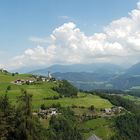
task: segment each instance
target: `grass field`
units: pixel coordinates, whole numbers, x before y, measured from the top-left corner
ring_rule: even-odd
[[[115,129],[113,127],[113,119],[105,118],[99,118],[95,119],[86,121],[85,122],[81,124],[81,128],[89,130],[90,131],[85,132],[84,134],[87,139],[89,137],[93,134],[95,134],[104,140],[107,140],[111,138],[115,133]]]
[[[9,83],[17,79],[27,79],[32,78],[32,75],[30,74],[18,74],[14,76],[11,75],[13,74],[7,73],[9,74],[4,74],[0,72],[0,82],[3,83]]]
[[[10,100],[14,101],[13,102],[17,100],[16,97],[22,94],[19,93],[21,93],[21,89],[26,89],[26,90],[28,93],[33,95],[33,103],[37,104],[34,102],[39,100],[40,101],[44,100],[42,99],[44,98],[51,97],[55,95],[57,95],[59,94],[51,89],[54,85],[54,83],[42,83],[38,85],[20,85],[10,84],[5,83],[4,85],[0,84],[1,85],[0,88],[0,95],[5,94],[7,94],[9,96]],[[7,92],[6,93],[6,89],[9,84],[11,86],[11,89]]]
[[[31,79],[32,77],[31,75],[27,74],[20,74],[13,76],[12,76],[9,74],[0,74],[0,95],[7,94],[12,102],[16,102],[17,98],[17,96],[19,96],[21,92],[21,89],[26,89],[27,92],[33,95],[33,107],[35,108],[39,108],[41,104],[46,104],[44,105],[49,106],[53,104],[60,103],[63,107],[75,105],[78,106],[88,107],[92,105],[93,105],[97,108],[107,108],[112,107],[112,104],[107,100],[100,98],[99,96],[82,93],[78,93],[78,98],[62,98],[55,100],[44,100],[44,98],[51,97],[59,95],[58,93],[51,89],[59,83],[50,82],[52,83],[47,82],[43,82],[39,84],[33,85],[20,85],[12,84],[11,82],[18,79]],[[11,88],[8,92],[6,92],[6,89],[10,84]]]
[[[128,99],[135,102],[135,103],[140,104],[140,98],[135,96],[127,95],[122,96],[126,99]]]
[[[65,107],[68,106],[76,105],[76,106],[91,107],[89,106],[93,105],[97,108],[108,108],[112,107],[112,104],[107,100],[103,99],[98,96],[92,95],[87,95],[86,97],[78,98],[61,98],[57,100],[37,100],[35,101],[33,100],[34,107],[38,107],[39,106],[43,103],[47,106],[49,106],[53,104],[59,103],[63,106]]]
[[[81,94],[83,95],[84,93],[79,93],[77,94],[81,97],[73,98],[67,98],[69,97],[62,98],[55,100],[44,100],[44,98],[51,97],[55,95],[57,95],[59,94],[51,89],[51,87],[54,85],[51,83],[44,83],[39,86],[37,85],[22,85],[19,86],[15,85],[11,85],[11,90],[10,90],[6,93],[5,90],[0,90],[0,91],[1,96],[3,94],[7,94],[12,102],[14,102],[18,99],[16,97],[20,95],[21,91],[22,88],[26,89],[28,93],[32,94],[33,96],[33,107],[35,108],[39,108],[41,104],[45,104],[47,106],[51,106],[53,104],[60,103],[63,107],[75,105],[78,106],[88,107],[92,105],[93,105],[97,108],[108,108],[112,107],[112,104],[107,100],[100,98],[99,96],[93,95],[87,94],[89,95],[84,94],[87,96],[81,96]]]

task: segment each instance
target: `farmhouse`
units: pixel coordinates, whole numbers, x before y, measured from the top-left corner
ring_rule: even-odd
[[[15,81],[14,82],[14,83],[20,85],[25,84],[25,80],[19,79]]]
[[[47,79],[45,77],[42,77],[41,79],[44,83]]]
[[[119,107],[105,108],[104,111],[107,115],[110,115],[114,113],[122,113],[120,112],[124,110],[124,108],[120,106]]]
[[[124,108],[120,106],[118,107],[112,107],[112,112],[115,113],[121,113],[122,110],[123,112]]]
[[[38,113],[38,115],[39,117],[47,119],[48,118],[52,116],[53,115],[57,115],[58,113],[56,108],[51,108],[47,109],[40,109]]]
[[[2,72],[3,74],[4,70],[3,67],[2,69],[1,67],[0,72]]]
[[[12,83],[19,85],[27,84],[31,84],[35,82],[34,80],[27,80],[20,79],[16,80],[13,82]]]
[[[104,110],[106,114],[111,114],[112,113],[112,109],[110,108],[105,108]]]

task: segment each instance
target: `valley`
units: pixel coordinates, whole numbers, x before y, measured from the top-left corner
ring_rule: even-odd
[[[0,3],[0,140],[140,140],[140,0],[1,0]]]
[[[1,72],[0,75],[0,96],[4,96],[6,94],[13,105],[16,105],[17,101],[19,95],[20,96],[23,89],[26,89],[27,93],[31,94],[32,96],[32,104],[33,110],[34,112],[38,112],[42,104],[47,107],[51,107],[60,104],[60,106],[64,107],[65,108],[69,107],[74,111],[75,115],[79,116],[80,117],[85,118],[85,121],[81,124],[79,124],[79,127],[83,129],[83,134],[85,138],[89,138],[92,134],[96,134],[97,135],[105,140],[112,136],[113,133],[111,129],[113,121],[108,115],[104,115],[107,117],[99,118],[104,114],[99,110],[103,109],[102,110],[106,108],[111,108],[114,106],[106,99],[104,99],[97,95],[89,94],[82,92],[78,92],[78,93],[77,97],[67,97],[59,98],[59,97],[59,93],[53,90],[53,87],[57,86],[59,83],[59,81],[50,82],[46,82],[38,81],[37,83],[26,85],[28,84],[20,84],[22,85],[15,84],[12,82],[19,79],[26,80],[35,80],[35,78],[30,74],[17,74],[13,75],[12,73],[7,72],[5,73]],[[48,128],[49,119],[41,119],[41,122],[43,125],[46,124],[45,127]],[[92,105],[94,108],[94,112],[89,109]],[[91,116],[91,120],[87,119]],[[53,97],[58,97],[57,100]],[[85,117],[82,115],[86,115]],[[101,134],[98,132],[102,132]]]
[[[41,76],[37,76],[30,74],[26,74],[10,73],[6,71],[4,72],[0,72],[0,96],[4,96],[7,95],[11,104],[16,106],[17,104],[18,97],[22,95],[25,91],[32,96],[32,104],[33,114],[37,115],[41,108],[46,109],[55,109],[58,111],[58,115],[64,109],[70,109],[74,114],[78,121],[77,126],[85,140],[94,135],[95,135],[104,140],[109,140],[113,137],[118,133],[117,131],[115,122],[117,117],[124,114],[127,114],[127,111],[131,111],[131,108],[127,110],[127,106],[122,106],[121,108],[121,102],[124,102],[123,104],[131,101],[135,104],[140,105],[140,98],[130,95],[125,94],[122,96],[120,91],[120,95],[117,93],[115,96],[115,91],[112,91],[112,95],[105,94],[96,92],[78,91],[77,96],[71,96],[61,95],[62,91],[59,92],[55,89],[60,87],[64,81],[59,79],[49,80],[45,77]],[[42,114],[42,109],[40,118],[40,122],[44,128],[48,130],[50,126],[50,120],[53,116]],[[115,103],[112,99],[112,97],[120,100],[120,103]],[[115,97],[117,94],[117,98]],[[121,99],[122,97],[124,101]],[[69,87],[64,87],[67,88]]]
[[[69,81],[74,84],[77,88],[85,90],[105,89],[112,89],[127,90],[131,90],[135,87],[138,87],[140,82],[140,63],[137,63],[128,68],[124,68],[121,66],[108,63],[93,63],[93,64],[65,65],[56,65],[49,67],[48,67],[45,69],[36,70],[28,73],[34,74],[45,75],[47,75],[47,72],[50,71],[54,76],[55,77],[60,80],[65,79]]]

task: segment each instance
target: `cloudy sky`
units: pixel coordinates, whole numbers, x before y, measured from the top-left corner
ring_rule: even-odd
[[[55,64],[65,64],[88,63],[103,62],[123,65],[125,64],[130,65],[140,61],[140,1],[136,0],[108,0],[106,1],[100,0],[34,0],[5,0],[0,2],[0,67],[3,67],[9,70],[32,67],[34,68],[45,67]]]

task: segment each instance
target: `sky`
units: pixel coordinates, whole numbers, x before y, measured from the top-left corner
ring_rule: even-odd
[[[96,63],[98,62],[113,63],[121,65],[128,64],[133,64],[139,62],[140,56],[140,0],[11,0],[0,0],[0,67],[3,67],[9,70],[20,69],[31,67],[33,68],[46,67],[55,64],[63,64]]]

